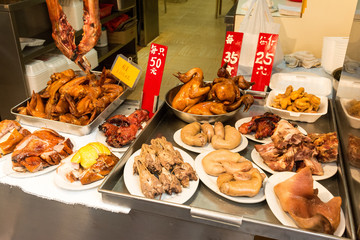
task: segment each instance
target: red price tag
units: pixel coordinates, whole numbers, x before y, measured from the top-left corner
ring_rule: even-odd
[[[278,34],[260,33],[256,52],[254,64],[252,73],[251,82],[255,82],[256,84],[252,86],[252,90],[264,91],[266,86],[268,86],[270,81],[271,75],[278,38]]]
[[[232,32],[228,31],[226,35],[224,48],[222,61],[221,65],[222,67],[225,62],[228,62],[227,69],[231,76],[233,77],[237,75],[238,66],[243,37],[243,33],[237,32]]]
[[[157,98],[159,95],[162,78],[164,69],[167,51],[167,46],[156,44],[151,44],[148,62],[143,91],[141,108],[149,111],[149,116],[152,117],[154,113],[157,109]]]

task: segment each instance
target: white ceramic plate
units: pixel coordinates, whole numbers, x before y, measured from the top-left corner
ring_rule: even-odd
[[[337,170],[337,166],[336,162],[331,162],[333,163],[321,163],[322,166],[324,171],[324,175],[320,176],[316,175],[313,175],[313,179],[318,181],[319,180],[323,180],[331,177],[336,174]],[[278,173],[282,173],[281,172],[272,170],[269,166],[265,164],[262,158],[255,148],[254,148],[252,152],[251,153],[251,157],[254,163],[264,170],[272,174]]]
[[[1,157],[0,158],[0,162],[5,161],[11,161],[11,157],[12,153],[10,153],[5,155]]]
[[[141,149],[140,149],[133,153],[127,161],[124,170],[124,181],[127,188],[130,194],[138,196],[145,197],[141,190],[140,186],[139,175],[133,175],[133,167],[135,155],[136,156],[140,155]],[[184,203],[191,198],[196,191],[199,183],[199,179],[196,181],[190,181],[190,186],[186,188],[182,187],[182,192],[177,194],[173,194],[171,195],[164,193],[161,195],[161,199],[158,197],[154,199],[157,199],[180,204]],[[192,157],[184,151],[178,148],[174,147],[174,149],[179,151],[184,161],[190,164],[195,171],[194,161]]]
[[[298,228],[293,219],[287,213],[283,211],[279,201],[273,189],[275,185],[286,180],[296,174],[292,172],[281,172],[270,176],[268,180],[265,185],[265,192],[266,200],[271,210],[278,220],[284,225],[292,227]],[[327,202],[334,197],[325,187],[318,183],[319,182],[314,181],[314,188],[319,189],[318,196],[323,202]],[[340,222],[338,227],[334,234],[334,235],[338,236],[342,236],[345,230],[345,219],[343,211],[341,209],[340,216]]]
[[[101,184],[103,179],[101,180],[96,181],[90,184],[83,185],[80,181],[70,182],[66,180],[58,174],[56,172],[54,175],[54,181],[57,186],[63,189],[70,190],[79,191],[93,188],[97,187]]]
[[[268,137],[260,140],[255,138],[255,133],[252,133],[248,134],[244,134],[245,137],[253,141],[261,143],[268,143],[272,142],[271,137]],[[244,123],[250,122],[252,118],[253,117],[248,117],[240,119],[235,123],[235,128],[238,130],[239,127]],[[302,127],[298,126],[297,127],[302,134],[307,135],[307,132]]]
[[[216,150],[212,147],[211,143],[207,143],[205,146],[201,147],[191,146],[184,143],[181,139],[181,129],[180,129],[175,132],[173,137],[175,142],[182,147],[188,150],[193,152],[200,153],[212,151]],[[248,140],[242,134],[241,136],[241,141],[240,145],[235,148],[230,150],[230,151],[235,152],[239,152],[246,148],[248,144]]]
[[[35,172],[32,173],[27,171],[28,172],[17,172],[12,169],[12,162],[10,158],[9,160],[4,163],[4,167],[3,170],[6,175],[11,177],[18,178],[26,178],[38,176],[52,171],[56,169],[59,166],[57,165],[50,166],[42,170]]]
[[[111,146],[107,144],[105,135],[104,134],[104,133],[97,128],[96,131],[96,141],[97,141],[103,144],[108,147],[110,151],[115,152],[125,152],[129,147],[131,143],[120,148],[116,148]],[[141,129],[137,131],[136,138],[140,133],[143,130]],[[143,123],[142,125],[143,129],[146,125],[146,123]]]
[[[206,186],[219,195],[235,202],[242,203],[257,203],[265,200],[264,187],[261,188],[259,193],[256,196],[252,197],[235,197],[227,195],[221,192],[220,191],[217,185],[217,177],[213,176],[207,174],[203,168],[202,163],[202,159],[210,152],[205,152],[198,155],[195,160],[195,167],[198,174],[201,180]],[[262,174],[263,172],[260,168],[253,164],[254,167],[258,169]],[[263,182],[263,187],[266,180],[267,182],[267,177],[266,177]]]

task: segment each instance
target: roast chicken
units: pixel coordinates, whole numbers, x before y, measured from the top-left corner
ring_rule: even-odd
[[[36,172],[53,165],[58,165],[62,159],[72,154],[73,150],[73,145],[70,139],[64,137],[55,131],[51,129],[46,128],[42,128],[35,131],[31,134],[23,138],[21,142],[18,143],[14,150],[12,154],[12,167],[14,171],[21,172]]]
[[[335,232],[340,222],[341,201],[342,202],[341,197],[335,197],[325,203],[318,196],[318,189],[313,189],[313,181],[311,169],[306,167],[290,178],[274,186],[274,191],[280,202],[282,209],[289,214],[300,228],[323,233],[332,234]]]
[[[0,157],[7,154],[12,152],[15,148],[18,143],[26,136],[30,134],[30,132],[26,129],[22,127],[19,123],[13,120],[4,120],[0,122]]]
[[[180,81],[184,83],[184,84],[174,98],[172,102],[172,107],[178,110],[186,112],[190,108],[197,103],[205,99],[207,94],[210,90],[210,86],[205,86],[203,79],[203,71],[199,68],[194,68],[185,73],[178,72],[177,75],[174,74]]]
[[[199,115],[218,115],[233,111],[239,108],[243,105],[245,106],[244,111],[247,111],[254,102],[253,96],[248,94],[242,94],[240,89],[244,90],[250,88],[254,83],[247,82],[242,76],[231,78],[226,69],[226,64],[218,70],[218,78],[214,79],[212,83],[204,83],[202,70],[199,68],[194,68],[183,74],[179,73],[175,76],[184,84],[175,96],[172,102],[172,107],[178,110]]]

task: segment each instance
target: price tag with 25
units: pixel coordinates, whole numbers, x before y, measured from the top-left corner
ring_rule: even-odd
[[[259,36],[257,48],[254,63],[251,80],[251,82],[256,82],[256,84],[252,86],[252,90],[263,91],[265,90],[266,86],[268,86],[270,81],[272,70],[276,49],[278,38],[278,34],[259,33]]]

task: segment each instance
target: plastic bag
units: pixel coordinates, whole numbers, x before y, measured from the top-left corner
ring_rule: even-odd
[[[250,7],[245,16],[239,28],[239,32],[244,32],[243,40],[240,57],[239,61],[238,74],[245,75],[251,75],[254,63],[257,45],[260,32],[263,33],[279,34],[280,24],[274,23],[266,1],[267,0],[252,0]],[[280,63],[283,59],[283,53],[279,42],[279,40],[277,44],[273,67]]]

